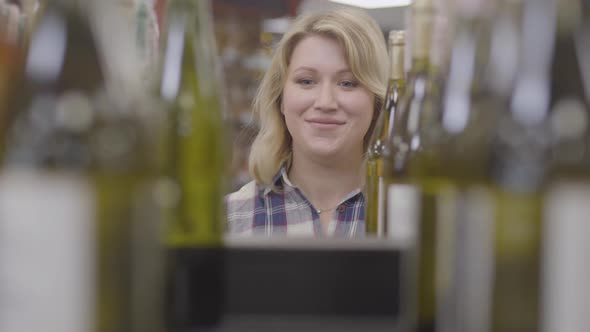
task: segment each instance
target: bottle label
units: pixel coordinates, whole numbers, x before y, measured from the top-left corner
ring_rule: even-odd
[[[589,312],[590,304],[590,262],[586,256],[590,250],[590,242],[587,238],[590,234],[590,183],[561,182],[552,186],[547,193],[545,205],[544,260],[544,288],[546,296],[544,300],[543,332],[556,332],[567,331],[576,332],[587,331],[590,324],[590,316]]]
[[[420,207],[420,192],[416,186],[407,184],[392,184],[388,187],[387,208],[387,237],[395,242],[399,243],[402,247],[407,248],[411,247],[416,242],[417,229]]]
[[[93,200],[89,184],[81,179],[71,176],[6,170],[0,177],[0,331],[15,331],[80,332],[91,331],[94,324],[92,317],[94,301],[93,280],[94,273]]]

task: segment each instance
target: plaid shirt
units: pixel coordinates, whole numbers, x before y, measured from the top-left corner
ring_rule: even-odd
[[[326,235],[323,231],[317,211],[298,188],[293,185],[288,179],[285,168],[282,168],[273,181],[278,190],[274,190],[269,186],[257,184],[253,181],[245,185],[238,191],[226,196],[226,202],[228,226],[229,233],[235,235],[258,235],[309,236],[322,237],[331,236],[340,238],[355,237],[360,237],[364,235],[365,221],[365,201],[362,191],[358,189],[348,194],[335,210]]]

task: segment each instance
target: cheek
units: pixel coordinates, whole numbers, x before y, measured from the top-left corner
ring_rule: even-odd
[[[308,93],[300,92],[293,91],[288,89],[284,89],[282,103],[282,113],[286,116],[288,115],[293,116],[301,114],[310,108],[313,104],[313,98],[310,97]]]
[[[355,117],[359,123],[368,128],[375,114],[374,109],[374,99],[373,95],[369,95],[365,93],[360,93],[352,97],[347,101],[347,105],[349,105],[351,116]]]
[[[303,106],[297,92],[287,86],[283,90],[281,107],[281,111],[284,117],[285,122],[287,129],[292,136],[293,134],[293,130],[297,131],[298,126],[296,120],[302,112]]]

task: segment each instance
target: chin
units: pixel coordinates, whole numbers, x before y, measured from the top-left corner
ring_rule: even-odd
[[[336,157],[341,156],[346,154],[345,148],[344,150],[342,146],[329,145],[325,145],[315,144],[311,146],[310,145],[309,150],[310,152],[318,156],[327,157]]]

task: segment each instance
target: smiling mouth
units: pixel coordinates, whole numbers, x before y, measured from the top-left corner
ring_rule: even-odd
[[[307,122],[313,125],[320,126],[327,126],[325,127],[334,126],[338,126],[343,125],[346,123],[342,121],[333,120],[315,119],[311,119],[313,120],[307,120]]]

